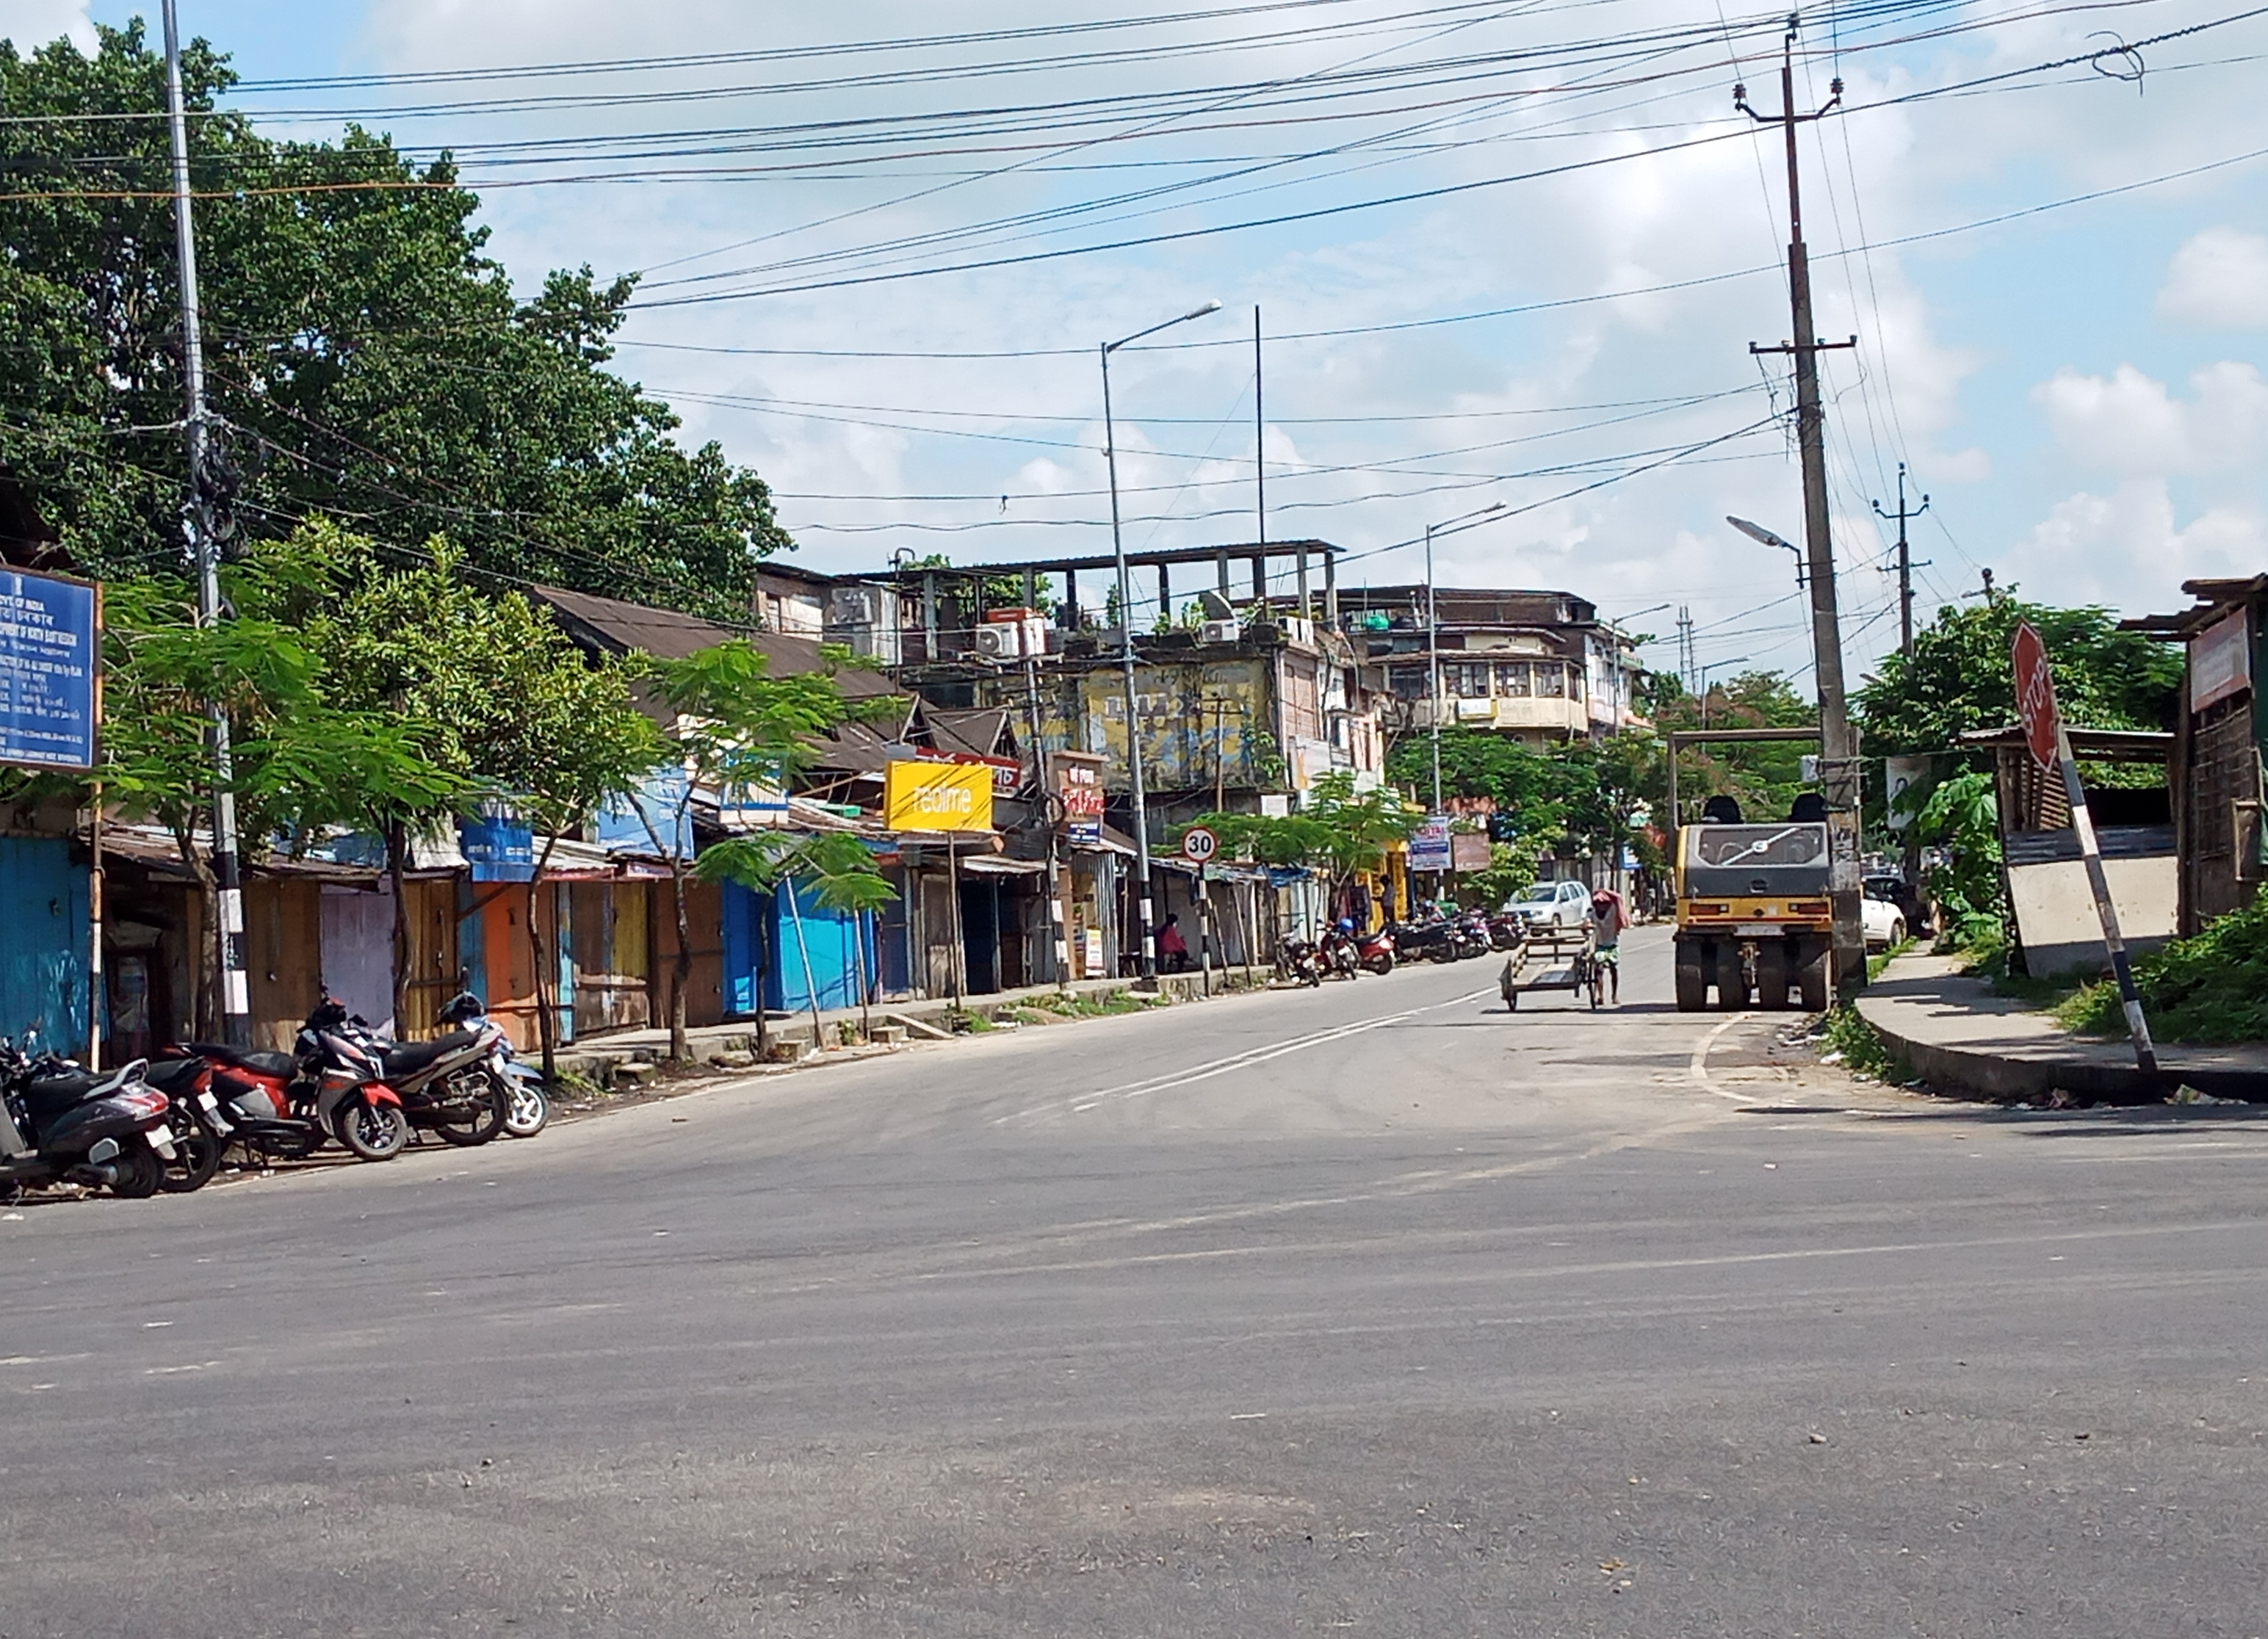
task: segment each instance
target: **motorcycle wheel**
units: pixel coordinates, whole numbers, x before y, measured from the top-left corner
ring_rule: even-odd
[[[339,1107],[335,1120],[335,1131],[342,1143],[359,1158],[367,1161],[383,1161],[397,1156],[409,1141],[409,1124],[399,1106],[378,1103],[365,1097],[357,1097]]]
[[[175,1124],[172,1131],[176,1159],[163,1168],[159,1188],[167,1193],[190,1193],[202,1187],[219,1170],[227,1144],[201,1120],[188,1119]]]
[[[508,1094],[501,1088],[490,1084],[479,1100],[471,1121],[460,1123],[437,1122],[433,1128],[444,1141],[460,1147],[475,1147],[490,1142],[505,1129],[509,1113]]]
[[[114,1194],[123,1199],[144,1199],[155,1194],[164,1184],[166,1168],[157,1152],[138,1145],[122,1150],[113,1165],[116,1176],[110,1187]]]
[[[508,1092],[504,1131],[506,1136],[514,1138],[530,1138],[540,1133],[549,1122],[548,1098],[540,1084],[515,1078]]]

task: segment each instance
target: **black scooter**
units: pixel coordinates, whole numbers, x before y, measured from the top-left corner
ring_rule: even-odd
[[[144,1199],[158,1191],[174,1150],[167,1122],[167,1099],[142,1080],[146,1061],[136,1060],[110,1073],[90,1072],[49,1054],[30,1055],[16,1044],[0,1038],[0,1201],[12,1202],[26,1188],[63,1182],[104,1187],[122,1198]]]

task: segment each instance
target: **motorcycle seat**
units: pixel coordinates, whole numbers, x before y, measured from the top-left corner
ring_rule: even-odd
[[[207,1069],[202,1062],[195,1057],[155,1061],[144,1073],[144,1078],[150,1085],[173,1097],[186,1094],[193,1089],[197,1079]]]
[[[385,1047],[382,1055],[383,1066],[389,1075],[404,1075],[425,1069],[445,1056],[460,1051],[477,1040],[477,1033],[459,1030],[429,1042],[395,1045]]]
[[[221,1044],[195,1042],[185,1044],[185,1051],[220,1065],[246,1069],[257,1075],[289,1078],[296,1074],[297,1065],[291,1055],[280,1052],[243,1049]]]
[[[142,1079],[147,1062],[138,1060],[107,1073],[77,1069],[32,1079],[24,1090],[26,1104],[37,1123],[86,1102],[114,1093]]]

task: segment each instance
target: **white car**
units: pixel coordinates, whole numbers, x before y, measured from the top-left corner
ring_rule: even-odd
[[[1506,912],[1521,915],[1531,927],[1548,924],[1562,929],[1583,928],[1589,920],[1591,890],[1581,882],[1570,879],[1534,884],[1521,895],[1507,903]]]
[[[1908,930],[1904,915],[1896,904],[1867,894],[1861,900],[1862,923],[1865,943],[1869,949],[1888,949],[1906,939]]]

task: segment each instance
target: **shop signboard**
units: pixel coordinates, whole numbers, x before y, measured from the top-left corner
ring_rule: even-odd
[[[97,750],[99,589],[90,583],[9,570],[0,572],[0,763],[58,769],[89,769],[95,765]]]
[[[889,761],[886,768],[885,824],[892,831],[924,833],[990,832],[992,828],[993,780],[991,768],[982,762],[965,763],[913,759]]]

